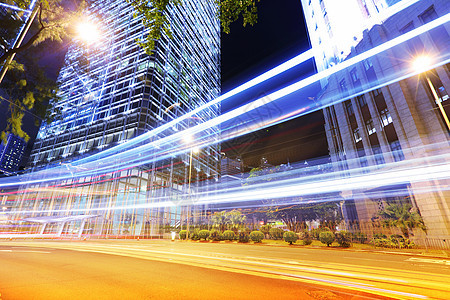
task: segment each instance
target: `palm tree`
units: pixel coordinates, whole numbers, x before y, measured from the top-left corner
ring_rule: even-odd
[[[246,216],[241,214],[241,212],[236,210],[233,210],[227,214],[228,223],[231,224],[232,228],[231,229],[235,231],[237,231],[238,225],[239,225],[245,222],[246,218]]]
[[[389,204],[383,211],[379,212],[379,216],[383,219],[384,226],[392,226],[396,227],[400,229],[405,238],[409,238],[410,231],[414,228],[419,228],[426,232],[426,227],[420,214],[411,210],[412,206],[409,204]]]
[[[214,226],[218,227],[220,231],[224,231],[226,222],[226,211],[222,211],[220,212],[215,212],[211,217],[211,219],[210,219]]]

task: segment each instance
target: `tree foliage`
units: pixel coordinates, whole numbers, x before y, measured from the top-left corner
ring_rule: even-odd
[[[409,238],[410,230],[417,228],[421,229],[426,232],[426,228],[422,218],[419,213],[412,211],[412,207],[410,204],[406,204],[390,204],[382,210],[379,215],[383,220],[384,226],[389,227],[396,227],[400,229],[403,235],[407,238]]]
[[[36,3],[34,11],[36,15],[24,43],[14,48],[11,42],[24,22],[19,18],[12,18],[7,15],[2,16],[1,23],[1,29],[8,34],[1,43],[5,50],[0,56],[0,69],[9,68],[9,72],[2,83],[2,92],[0,100],[8,103],[6,128],[2,128],[1,139],[5,143],[8,134],[12,133],[28,141],[30,137],[22,128],[25,113],[31,113],[35,118],[35,122],[38,126],[41,120],[51,121],[50,116],[46,115],[46,107],[50,100],[57,101],[57,85],[55,81],[48,78],[34,58],[37,51],[32,48],[46,41],[52,41],[61,42],[74,31],[70,28],[79,18],[85,7],[85,1],[77,1],[73,2],[58,0],[41,0]],[[24,9],[29,8],[30,0],[16,0],[6,2]],[[18,61],[12,60],[13,55],[19,55]]]
[[[219,230],[223,231],[226,229],[231,229],[237,231],[238,227],[245,222],[246,218],[247,217],[240,212],[239,210],[228,211],[215,212],[211,217],[211,221],[215,227],[219,228]]]
[[[6,144],[7,135],[11,133],[28,141],[30,137],[22,128],[22,122],[26,112],[30,112],[34,115],[36,125],[39,125],[40,120],[44,118],[47,122],[51,121],[51,116],[45,114],[45,108],[50,99],[58,99],[56,92],[57,88],[55,82],[47,78],[41,69],[37,66],[36,62],[28,61],[26,68],[26,72],[23,71],[24,65],[18,65],[13,69],[11,69],[7,77],[2,84],[2,89],[4,96],[0,96],[0,101],[5,101],[9,104],[7,114],[9,117],[7,120],[6,126],[1,133],[1,139]]]
[[[143,25],[149,30],[148,35],[143,39],[137,41],[140,46],[144,48],[147,54],[151,55],[156,46],[156,42],[162,38],[163,34],[170,38],[172,37],[172,31],[169,18],[168,19],[170,7],[183,6],[183,0],[126,0],[135,8],[134,17],[142,20]],[[257,21],[257,8],[256,3],[261,0],[214,0],[219,8],[217,13],[217,17],[220,21],[223,32],[230,33],[230,24],[242,18],[244,28],[247,24],[254,25]]]
[[[66,1],[58,0],[38,0],[35,7],[36,12],[36,16],[33,23],[33,26],[30,30],[25,42],[19,47],[14,48],[8,43],[5,53],[0,56],[0,64],[4,64],[11,55],[19,53],[33,46],[35,46],[45,41],[50,40],[60,42],[74,34],[73,25],[78,22],[86,6],[86,2],[81,0]],[[2,22],[2,28],[3,30],[16,34],[23,22],[17,21]],[[26,9],[30,4],[31,0],[16,0],[12,3],[21,8]]]

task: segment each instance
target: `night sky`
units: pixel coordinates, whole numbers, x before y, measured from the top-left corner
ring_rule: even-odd
[[[242,22],[237,22],[231,26],[231,34],[222,34],[222,91],[225,92],[284,62],[289,59],[310,48],[302,12],[300,0],[285,0],[281,1],[267,0],[262,0],[258,5],[258,23],[253,26],[242,27]],[[258,132],[251,137],[244,137],[222,144],[222,151],[231,157],[241,156],[245,164],[254,167],[258,166],[262,157],[267,158],[269,164],[276,165],[289,162],[295,162],[327,155],[328,151],[322,114],[320,111]],[[311,61],[309,69],[303,72],[314,72],[313,63]],[[225,105],[221,108],[226,111],[231,108]],[[291,76],[291,80],[298,79],[300,75],[296,76]]]

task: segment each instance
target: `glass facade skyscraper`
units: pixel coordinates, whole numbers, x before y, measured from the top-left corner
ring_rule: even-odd
[[[152,55],[148,55],[135,43],[148,33],[140,19],[133,17],[133,8],[124,0],[98,0],[89,8],[91,21],[98,25],[101,36],[93,43],[84,47],[74,44],[69,50],[59,77],[60,84],[59,100],[53,103],[52,111],[60,116],[56,121],[41,126],[30,159],[30,166],[35,170],[55,165],[67,165],[76,160],[118,145],[170,121],[217,97],[220,91],[220,25],[216,15],[217,7],[213,0],[183,1],[182,5],[169,8],[168,15],[173,38],[163,36],[157,43]],[[105,234],[160,235],[162,226],[180,226],[194,212],[178,205],[149,209],[135,209],[136,205],[148,205],[164,197],[175,203],[186,193],[188,181],[192,181],[192,190],[218,177],[219,151],[217,144],[203,149],[192,157],[192,152],[142,166],[109,173],[45,184],[64,188],[43,189],[42,184],[34,186],[36,192],[24,194],[16,205],[19,215],[45,225],[39,229],[43,232],[71,232],[71,226],[79,232]],[[220,113],[220,107],[216,105],[172,127],[173,132],[183,130],[215,117]],[[86,215],[66,222],[57,216]],[[21,214],[20,211],[43,211],[47,210],[58,211],[54,212]],[[209,128],[208,135],[219,135],[219,128]],[[95,211],[91,209],[105,207]]]

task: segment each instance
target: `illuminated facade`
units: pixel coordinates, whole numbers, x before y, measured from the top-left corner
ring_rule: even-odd
[[[401,80],[396,80],[392,83],[358,95],[357,92],[391,74],[397,69],[411,68],[415,57],[426,54],[438,61],[447,57],[450,52],[449,26],[448,25],[435,28],[394,48],[383,54],[366,59],[350,68],[329,77],[323,96],[339,94],[345,101],[324,109],[325,127],[332,161],[340,165],[342,171],[360,167],[363,173],[380,168],[388,168],[392,163],[449,153],[450,132],[445,120],[450,114],[450,102],[448,93],[450,89],[449,64],[444,64],[425,73]],[[445,187],[449,185],[448,180],[417,183],[407,183],[401,186],[384,186],[377,189],[362,191],[367,196],[354,202],[360,221],[369,224],[378,219],[378,213],[390,203],[408,203],[421,214],[427,228],[427,239],[435,238],[445,242],[450,236],[450,195]],[[363,37],[350,53],[348,59],[363,52],[445,15],[450,9],[448,1],[427,1],[418,2],[385,20],[381,25],[375,25],[372,29],[365,31]],[[355,191],[342,195],[346,199],[353,199]],[[365,228],[369,234],[375,231],[370,226]],[[433,85],[428,85],[427,76]],[[436,90],[438,101],[432,90]],[[438,102],[443,106],[439,108]]]
[[[362,38],[364,30],[370,29],[375,25],[381,23],[389,17],[417,0],[342,0],[338,1],[330,0],[302,0],[302,6],[312,48],[313,48],[317,67],[319,71],[326,69],[342,61],[349,55],[351,48],[357,45]]]
[[[75,45],[70,48],[59,76],[61,100],[53,104],[54,111],[59,111],[61,116],[58,120],[41,126],[30,159],[30,166],[35,170],[54,165],[65,165],[74,172],[83,171],[71,166],[72,162],[118,145],[168,122],[217,97],[220,91],[220,24],[215,15],[217,8],[213,0],[197,1],[184,1],[182,6],[169,8],[169,16],[173,39],[163,36],[150,57],[136,43],[136,39],[143,38],[147,32],[139,19],[133,19],[133,9],[126,1],[114,0],[97,0],[91,8],[92,18],[100,27],[101,37],[85,48]],[[37,218],[58,215],[67,216],[75,214],[92,216],[78,219],[42,221],[45,227],[42,232],[72,232],[74,226],[85,232],[95,234],[148,236],[161,235],[162,226],[175,227],[184,223],[188,215],[192,216],[196,212],[176,204],[186,195],[188,176],[192,182],[192,189],[218,178],[219,146],[213,145],[203,149],[190,160],[189,153],[147,165],[109,173],[58,182],[46,185],[59,187],[50,191],[40,185],[28,188],[35,188],[38,192],[24,194],[17,208],[21,211],[60,210],[65,212],[21,215],[17,217]],[[177,125],[173,132],[180,131],[217,116],[220,112],[220,107],[216,105]],[[134,205],[150,205],[163,197],[173,202],[175,206],[150,209],[135,209]],[[219,128],[213,127],[207,132],[212,136],[219,134]],[[79,58],[83,54],[89,61],[88,65],[81,64]],[[104,207],[104,210],[91,211],[97,207]]]
[[[0,173],[2,172],[8,175],[18,171],[25,149],[26,143],[24,140],[12,134],[9,134],[7,140],[6,144],[0,141]]]

